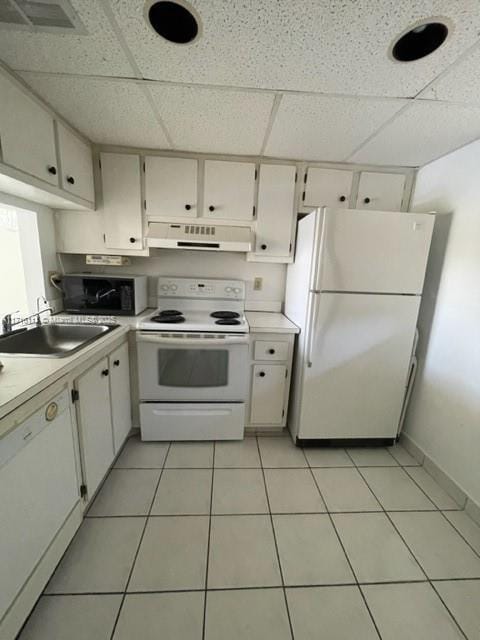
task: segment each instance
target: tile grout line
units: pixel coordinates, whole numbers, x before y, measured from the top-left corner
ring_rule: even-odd
[[[208,536],[207,540],[206,563],[205,578],[204,599],[204,606],[202,628],[202,640],[205,640],[206,626],[207,604],[208,578],[211,535],[212,514],[213,502],[214,476],[215,472],[215,462],[216,444],[214,440],[213,445],[213,452],[211,473],[212,471],[211,479],[210,498],[209,515]]]
[[[258,436],[255,436],[256,440],[258,453],[260,461],[262,476],[263,477],[264,489],[266,497],[268,510],[275,548],[280,575],[282,588],[289,626],[292,640],[295,638],[289,607],[285,583],[276,534],[271,509],[267,485],[265,475],[265,470],[263,464],[263,460],[259,443]]]
[[[439,595],[426,571],[420,561],[414,553],[398,529],[393,520],[392,520],[380,501],[361,472],[361,470],[357,468],[358,471],[366,484],[377,500],[381,505],[385,515],[399,536],[410,553],[417,563],[421,570],[424,574],[429,585],[437,595],[448,613],[465,639],[468,640],[467,636],[464,632],[458,621],[444,601]],[[363,592],[362,587],[358,588]],[[436,507],[436,506],[431,500],[432,504]],[[430,511],[435,513],[435,510]]]
[[[336,527],[331,513],[321,491],[307,457],[304,452],[303,452],[312,478],[319,494],[325,506],[332,527],[349,566],[362,599],[379,638],[382,640],[381,634],[374,617],[371,611],[365,596],[361,588],[355,571],[343,543]],[[351,460],[351,458],[345,448],[344,450],[347,455]]]
[[[122,599],[116,616],[110,637],[110,640],[113,640],[121,613],[122,611],[127,594],[127,592],[140,550],[145,534],[147,526],[149,521],[149,517],[153,507],[163,473],[165,469],[165,465],[169,454],[172,442],[169,442],[167,450],[155,489],[148,512],[146,515],[145,522],[140,538],[129,573],[125,586]]]

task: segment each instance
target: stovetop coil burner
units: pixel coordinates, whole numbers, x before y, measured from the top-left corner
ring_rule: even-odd
[[[216,320],[215,324],[218,325],[240,325],[241,321],[235,318],[221,318],[217,320]]]
[[[181,312],[176,310],[163,310],[151,318],[150,321],[158,323],[163,323],[172,324],[181,323],[185,322],[185,318]]]
[[[228,311],[220,310],[221,311],[216,311],[210,314],[210,316],[214,318],[225,319],[225,320],[230,319],[236,319],[240,317],[240,314],[236,312],[232,311]],[[216,323],[219,324],[221,323]]]

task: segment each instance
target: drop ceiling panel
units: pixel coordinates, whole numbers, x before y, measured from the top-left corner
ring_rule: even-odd
[[[166,125],[176,148],[186,150],[204,152],[255,155],[260,154],[262,143],[267,127],[274,100],[273,94],[185,87],[160,85],[154,86],[150,85],[149,89],[162,119]]]
[[[452,69],[438,80],[434,82],[428,90],[421,94],[421,98],[457,102],[461,102],[474,105],[480,105],[480,48],[476,48],[474,51],[452,67]]]
[[[353,162],[415,166],[422,165],[480,137],[480,108],[427,101],[415,101],[411,105],[360,149],[348,159]]]
[[[283,96],[265,151],[266,155],[302,159],[336,161],[343,161],[365,140],[408,102],[404,100],[390,100],[359,98],[345,98],[291,94]]]
[[[76,73],[94,75],[130,76],[134,75],[117,38],[99,2],[93,2],[85,0],[71,0],[71,4],[85,27],[88,35],[59,34],[5,29],[0,30],[0,59],[15,70],[31,70],[47,72]]]
[[[142,90],[136,83],[116,80],[40,75],[27,73],[21,74],[27,83],[61,115],[94,142],[108,144],[131,146],[168,148],[169,145]]]
[[[230,2],[223,0],[190,0],[202,20],[202,36],[188,46],[169,43],[154,33],[143,17],[144,0],[111,0],[114,13],[128,45],[145,77],[191,83],[201,83],[363,95],[413,96],[477,39],[480,28],[480,3],[476,0],[401,0],[359,0],[343,2],[336,0],[282,0]],[[455,23],[454,36],[438,51],[420,61],[407,65],[390,60],[387,51],[393,39],[410,25],[431,15],[451,17]]]

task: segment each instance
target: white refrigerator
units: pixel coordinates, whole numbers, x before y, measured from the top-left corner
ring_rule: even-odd
[[[285,315],[300,327],[293,374],[291,402],[288,424],[294,441],[317,440],[393,440],[396,436],[402,409],[435,215],[423,214],[321,208],[299,220],[294,263],[288,266],[286,290]]]

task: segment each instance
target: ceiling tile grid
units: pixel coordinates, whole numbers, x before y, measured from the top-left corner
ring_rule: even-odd
[[[382,129],[368,142],[348,159],[352,162],[396,165],[417,166],[425,164],[480,137],[480,108],[436,102],[416,100],[389,124]]]
[[[1,29],[0,34],[0,59],[13,69],[18,70],[65,73],[77,73],[89,75],[120,76],[131,77],[134,73],[126,58],[121,46],[100,3],[87,0],[69,0],[86,29],[88,35],[73,35],[62,33],[33,32],[11,29]]]
[[[443,75],[421,94],[421,98],[454,102],[461,102],[474,105],[480,105],[480,47],[478,47],[458,63],[454,65],[452,69]]]
[[[130,49],[145,78],[180,82],[333,93],[403,97],[412,97],[477,40],[480,29],[480,3],[476,0],[365,0],[348,1],[328,0],[249,0],[226,2],[222,0],[190,0],[202,20],[202,36],[190,45],[177,46],[158,37],[144,20],[144,0],[110,0],[115,17]],[[455,21],[454,37],[448,39],[442,48],[426,58],[410,64],[395,62],[388,57],[388,49],[393,39],[410,25],[431,16],[444,16]]]
[[[232,154],[259,155],[274,101],[274,94],[236,91],[221,89],[213,89],[165,85],[149,85],[147,85],[158,111],[172,138],[175,148],[191,151]]]
[[[52,76],[28,73],[21,73],[23,79],[48,103],[69,122],[94,142],[98,143],[131,146],[169,148],[169,144],[142,89],[134,82],[115,80],[62,76]]]
[[[405,100],[382,100],[363,98],[348,98],[294,94],[283,95],[265,150],[266,155],[280,157],[341,162],[345,160],[357,147],[404,106],[409,102]]]

